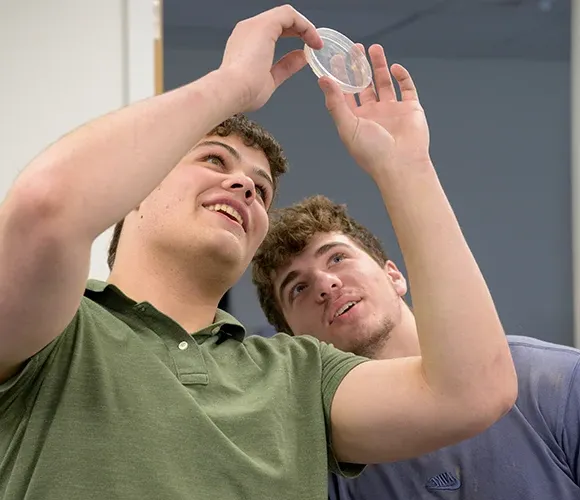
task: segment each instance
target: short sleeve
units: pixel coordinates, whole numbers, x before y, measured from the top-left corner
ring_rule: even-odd
[[[331,408],[335,393],[345,376],[355,367],[369,359],[357,356],[353,354],[344,352],[335,348],[331,345],[321,342],[320,348],[322,375],[321,380],[325,420],[328,438],[329,454],[329,467],[331,471],[346,477],[357,477],[364,469],[364,465],[358,464],[353,464],[339,463],[335,456],[332,446],[331,439]]]
[[[575,364],[570,381],[570,386],[563,416],[562,439],[562,444],[568,463],[576,484],[580,486],[580,441],[579,437],[580,429],[580,358]]]
[[[45,367],[56,352],[64,337],[73,333],[76,329],[78,312],[67,328],[56,338],[25,362],[19,372],[5,382],[0,385],[0,422],[5,418],[11,417],[15,418],[19,416],[18,414],[25,410],[28,397],[36,386],[40,383],[45,372]]]

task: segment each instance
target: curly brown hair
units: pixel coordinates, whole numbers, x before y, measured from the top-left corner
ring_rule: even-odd
[[[257,289],[259,302],[268,322],[281,332],[292,333],[279,306],[274,287],[274,275],[277,270],[289,263],[290,259],[301,253],[316,234],[335,232],[348,236],[356,245],[370,256],[382,267],[387,263],[388,257],[379,239],[368,229],[349,216],[346,205],[337,204],[324,196],[317,194],[291,206],[272,211],[270,215],[270,229],[264,241],[253,259],[252,268],[252,280]]]
[[[236,114],[220,124],[208,133],[207,136],[213,136],[226,137],[231,135],[235,135],[242,139],[245,145],[249,147],[254,147],[263,151],[269,162],[271,170],[275,195],[278,185],[279,177],[288,170],[288,162],[281,146],[271,134],[267,130],[257,123],[241,114]],[[124,223],[124,219],[115,225],[108,251],[108,267],[112,270],[115,260],[118,246]]]

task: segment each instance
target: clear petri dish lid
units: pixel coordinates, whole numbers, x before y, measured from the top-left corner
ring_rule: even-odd
[[[327,76],[333,79],[345,93],[360,93],[372,83],[372,70],[364,52],[352,41],[342,34],[329,28],[320,28],[317,30],[324,44],[322,49],[314,50],[305,44],[304,50],[307,61],[312,70],[318,77]]]

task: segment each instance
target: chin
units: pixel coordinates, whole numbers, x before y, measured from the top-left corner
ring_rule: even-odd
[[[235,274],[241,276],[249,265],[252,255],[248,255],[247,250],[241,245],[239,241],[224,241],[224,238],[219,241],[215,240],[206,245],[205,252],[210,255],[212,260],[220,265],[225,275],[227,269],[229,274]]]
[[[375,330],[361,334],[352,340],[349,351],[361,356],[367,357],[372,359],[376,359],[390,339],[392,328],[390,325],[382,325],[381,327]]]

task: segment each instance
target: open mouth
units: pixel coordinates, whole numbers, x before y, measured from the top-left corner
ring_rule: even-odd
[[[342,316],[352,309],[352,308],[361,301],[350,301],[346,303],[343,306],[337,310],[332,319],[332,321],[333,321]]]
[[[234,208],[226,204],[220,203],[221,204],[216,204],[205,206],[207,210],[219,213],[227,217],[231,220],[237,223],[245,229],[244,220],[241,214]]]

